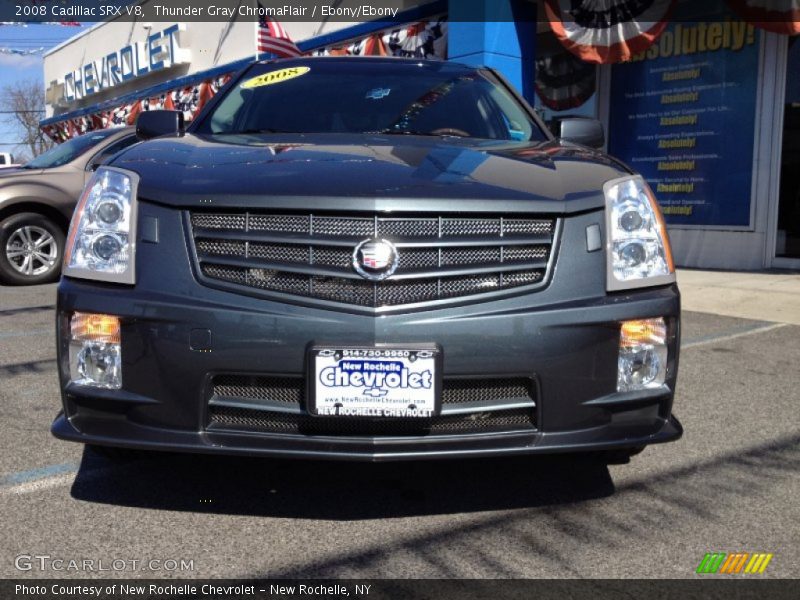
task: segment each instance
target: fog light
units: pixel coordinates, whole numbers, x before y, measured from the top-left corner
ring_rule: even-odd
[[[667,357],[668,353],[666,342],[666,324],[663,318],[627,321],[621,323],[618,365],[618,384],[617,389],[621,392],[657,388],[664,384],[666,376]]]
[[[70,325],[70,379],[77,384],[112,389],[121,389],[122,378],[120,324],[119,317],[101,314],[74,313]]]

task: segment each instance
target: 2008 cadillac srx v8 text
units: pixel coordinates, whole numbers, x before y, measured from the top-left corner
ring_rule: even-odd
[[[64,407],[52,426],[55,436],[100,447],[374,460],[598,450],[624,458],[649,444],[677,439],[683,430],[671,413],[678,366],[680,302],[667,234],[655,197],[645,181],[616,160],[590,147],[603,146],[602,126],[588,119],[562,119],[557,139],[510,86],[493,70],[450,63],[374,58],[306,58],[253,64],[227,84],[188,128],[175,111],[142,112],[136,126],[142,142],[118,154],[88,182],[72,220],[58,295],[58,360]]]

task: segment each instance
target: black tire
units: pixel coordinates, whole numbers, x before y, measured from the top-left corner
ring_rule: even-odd
[[[51,220],[43,215],[35,213],[18,213],[4,219],[0,224],[0,282],[10,285],[37,285],[57,281],[60,275],[65,243],[65,235],[61,228]]]

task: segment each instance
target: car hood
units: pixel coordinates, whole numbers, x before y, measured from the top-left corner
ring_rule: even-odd
[[[457,201],[456,210],[473,211],[514,210],[560,212],[573,212],[603,206],[602,186],[606,181],[628,174],[623,165],[603,154],[584,147],[555,142],[529,143],[440,137],[332,134],[226,135],[159,138],[133,147],[115,159],[112,165],[139,173],[139,198],[175,206],[258,207],[320,209],[441,210],[440,200]]]

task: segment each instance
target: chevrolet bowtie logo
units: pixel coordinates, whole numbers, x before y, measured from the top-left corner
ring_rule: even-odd
[[[388,392],[388,391],[382,388],[374,387],[372,388],[368,388],[364,390],[363,394],[368,395],[374,398],[384,397]]]

